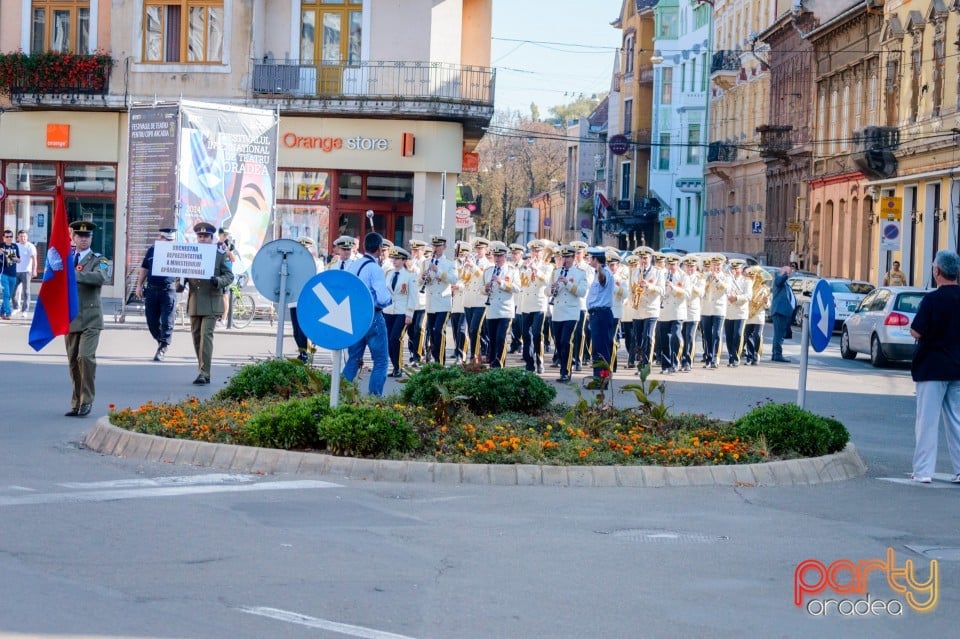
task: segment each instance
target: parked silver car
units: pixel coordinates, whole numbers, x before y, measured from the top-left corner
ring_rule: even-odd
[[[842,328],[840,346],[841,356],[845,359],[854,359],[858,353],[869,353],[872,365],[880,368],[890,361],[899,360],[912,361],[916,347],[915,340],[910,333],[910,327],[922,299],[928,291],[914,287],[879,287],[867,295],[860,303],[855,312],[846,319]]]

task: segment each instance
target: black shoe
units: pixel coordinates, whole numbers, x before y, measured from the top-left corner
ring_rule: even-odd
[[[536,372],[539,374],[543,374],[544,370],[543,366],[542,364],[538,364],[536,368]]]
[[[82,403],[77,410],[77,417],[84,417],[89,415],[92,409],[92,404],[88,403]]]
[[[791,360],[788,359],[783,357],[774,357],[770,360],[774,362],[787,363],[791,363]]]
[[[689,365],[684,365],[680,370],[680,372],[686,373],[691,372],[691,366]]]
[[[711,362],[709,366],[709,369],[716,370],[714,369],[718,369],[718,364],[715,362]]]
[[[166,352],[166,347],[161,345],[157,350],[154,356],[153,361],[159,362],[164,360]]]
[[[577,363],[575,363],[574,362],[573,367],[574,372],[581,372],[582,368],[581,369],[581,364]]]
[[[193,385],[204,385],[210,383],[210,378],[209,378],[201,374],[193,381]]]
[[[562,383],[571,381],[571,376],[569,375],[561,375],[558,379],[558,381]]]
[[[71,410],[65,413],[64,412],[64,416],[69,416],[71,417],[78,416],[79,413],[78,408],[72,408]]]

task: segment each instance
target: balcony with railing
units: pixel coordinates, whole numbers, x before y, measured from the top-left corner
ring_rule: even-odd
[[[792,138],[793,125],[761,125],[756,128],[756,132],[760,133],[759,154],[762,158],[775,159],[781,159],[786,158],[793,147]]]
[[[710,71],[711,81],[720,87],[726,89],[733,85],[736,81],[742,66],[740,56],[740,52],[735,50],[722,50],[714,53],[712,58]]]
[[[58,106],[69,105],[73,107],[93,106],[99,108],[106,106],[106,97],[109,92],[109,83],[114,61],[110,55],[102,53],[90,54],[79,54],[51,52],[29,54],[18,52],[0,55],[0,94],[8,93],[12,102],[21,107],[38,106]]]
[[[494,105],[495,70],[487,67],[465,66],[436,62],[396,61],[368,61],[357,63],[275,63],[258,60],[253,63],[251,89],[252,97],[262,106],[279,106],[282,111],[321,112],[328,114],[356,114],[360,111],[399,114],[405,117],[428,116],[443,116],[455,119],[491,119]]]
[[[716,141],[718,142],[711,142],[708,147],[707,162],[710,163],[717,162],[728,163],[736,161],[737,155],[737,149],[736,145],[729,143]]]

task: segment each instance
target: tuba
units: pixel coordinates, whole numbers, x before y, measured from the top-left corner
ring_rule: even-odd
[[[768,283],[772,280],[772,276],[764,269],[756,266],[751,268],[754,283],[752,295],[748,305],[748,318],[754,318],[759,313],[769,308],[771,300],[771,292]]]

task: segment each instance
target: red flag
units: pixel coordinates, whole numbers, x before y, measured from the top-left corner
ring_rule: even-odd
[[[53,215],[50,240],[47,251],[44,275],[39,292],[28,340],[31,347],[38,351],[58,336],[68,334],[71,321],[77,316],[79,308],[78,296],[67,217],[62,188],[59,184],[55,189]]]

